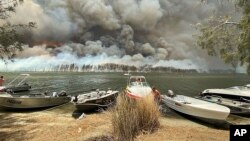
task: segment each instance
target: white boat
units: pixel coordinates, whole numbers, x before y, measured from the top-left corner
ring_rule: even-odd
[[[0,94],[0,109],[13,110],[22,110],[33,109],[42,108],[51,107],[63,104],[69,102],[70,102],[71,97],[67,96],[65,92],[62,92],[58,94],[55,92],[54,91],[53,95],[39,94],[19,95],[12,95],[7,93],[3,94]]]
[[[249,102],[250,100],[250,84],[243,86],[236,86],[224,89],[207,89],[203,91],[200,95],[203,96],[207,96],[205,95],[212,96],[219,96],[223,98],[231,99],[233,100],[240,101],[244,102],[245,101]]]
[[[162,97],[162,102],[168,106],[169,107],[178,112],[201,119],[218,123],[225,122],[226,119],[230,113],[230,109],[224,106],[209,102],[197,99],[182,95],[174,95],[170,96],[164,95]]]
[[[75,106],[78,111],[86,112],[87,111],[91,111],[95,110],[99,108],[106,108],[113,104],[114,103],[116,98],[118,95],[119,91],[114,91],[110,89],[106,91],[99,91],[97,88],[96,90],[86,93],[75,96],[72,98],[72,102]]]
[[[1,86],[0,88],[0,92],[10,91],[13,92],[18,92],[27,91],[31,89],[31,86],[24,81],[31,75],[27,74],[21,74],[16,77],[9,83],[5,86]]]
[[[235,100],[224,98],[217,96],[211,96],[207,95],[207,96],[198,97],[199,99],[204,100],[210,102],[211,102],[225,106],[229,108],[230,108],[230,113],[234,114],[245,115],[250,115],[250,103],[248,102],[237,101]]]
[[[129,77],[127,86],[126,90],[126,94],[130,97],[135,98],[141,98],[146,96],[150,94],[152,94],[152,89],[148,83],[147,82],[145,77],[143,76],[130,76],[130,79]]]
[[[123,75],[127,76],[130,76],[131,75],[130,72],[128,72]]]

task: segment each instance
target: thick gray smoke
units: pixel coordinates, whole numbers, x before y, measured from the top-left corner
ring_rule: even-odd
[[[206,71],[212,69],[228,69],[231,67],[225,64],[217,58],[207,56],[206,52],[194,47],[195,41],[192,36],[196,33],[193,25],[203,20],[212,14],[221,15],[229,14],[234,5],[227,3],[221,4],[216,0],[207,1],[204,5],[198,0],[52,0],[26,0],[16,9],[16,13],[8,20],[14,23],[24,23],[28,21],[33,21],[37,23],[37,28],[31,31],[30,36],[25,39],[31,47],[26,47],[24,51],[17,55],[24,63],[26,59],[31,58],[37,61],[43,61],[47,59],[57,60],[56,65],[63,63],[73,63],[77,62],[81,65],[87,63],[90,57],[94,60],[90,63],[98,63],[93,61],[99,61],[99,63],[112,63],[142,65],[149,64],[157,66],[170,66],[185,69],[194,69]],[[61,42],[60,47],[48,48],[44,45],[32,46],[40,42],[44,43],[44,41],[49,42]],[[66,62],[64,56],[68,59]],[[100,60],[95,58],[103,58]]]

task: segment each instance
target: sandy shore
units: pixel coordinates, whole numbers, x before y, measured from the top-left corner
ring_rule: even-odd
[[[107,111],[99,113],[88,114],[83,118],[78,120],[72,117],[72,113],[68,113],[51,111],[39,111],[41,112],[21,113],[0,113],[0,141],[14,141],[19,140],[46,141],[50,140],[59,141],[65,140],[70,141],[80,141],[87,140],[90,138],[103,135],[108,136],[112,135],[111,117],[111,113]],[[209,140],[218,141],[225,141],[229,140],[229,131],[227,130],[217,129],[188,120],[184,119],[177,119],[172,117],[166,117],[162,116],[160,119],[161,126],[158,130],[151,134],[142,134],[137,137],[136,140],[141,141],[164,140],[172,140],[176,141],[191,140],[198,140],[211,141]]]

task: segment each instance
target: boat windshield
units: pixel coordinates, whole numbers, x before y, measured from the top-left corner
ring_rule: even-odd
[[[130,86],[138,86],[136,85],[141,86],[149,86],[147,82],[134,82],[130,83]]]
[[[144,86],[149,86],[149,85],[146,81],[145,77],[131,77],[129,83],[130,86],[137,86],[135,85]]]

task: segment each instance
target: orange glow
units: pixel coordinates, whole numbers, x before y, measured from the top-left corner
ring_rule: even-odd
[[[31,44],[31,46],[45,45],[47,46],[45,47],[53,47],[54,48],[62,46],[64,43],[63,42],[51,41],[47,41],[43,40],[45,41],[37,41]]]

